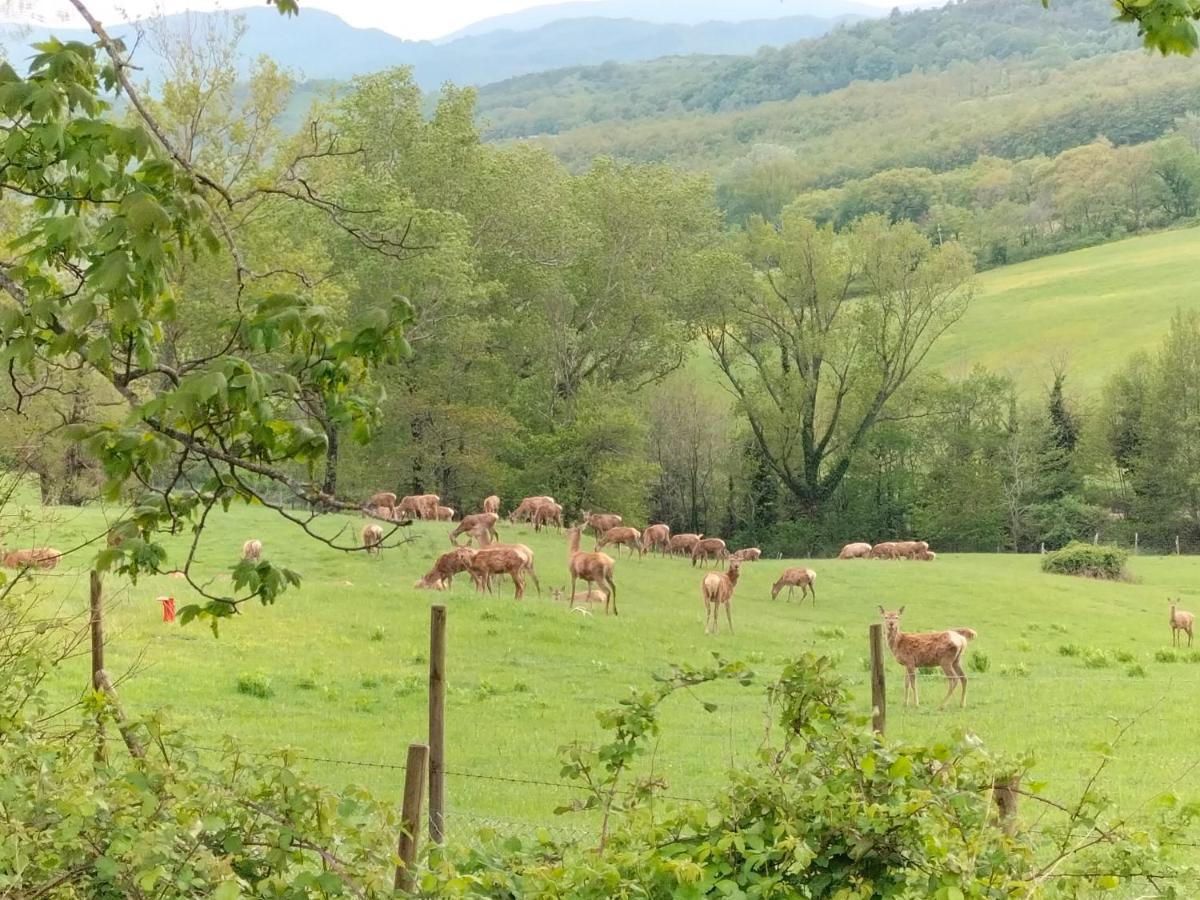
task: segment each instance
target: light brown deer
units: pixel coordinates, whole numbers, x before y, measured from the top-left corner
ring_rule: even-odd
[[[665,555],[669,550],[671,534],[670,527],[665,524],[651,524],[642,533],[642,545],[643,553],[658,551]]]
[[[510,513],[508,517],[510,523],[515,523],[519,521],[531,521],[535,510],[540,504],[545,502],[554,503],[554,498],[547,496],[538,496],[534,497],[525,497]]]
[[[371,510],[374,514],[382,516],[386,518],[395,518],[395,509],[397,501],[397,494],[390,492],[378,492],[371,496],[364,506],[367,510]],[[387,511],[386,514],[379,512],[381,509]]]
[[[640,556],[644,553],[641,542],[642,537],[638,529],[626,526],[618,526],[608,530],[600,538],[597,545],[597,549],[602,549],[609,545],[616,545],[619,557],[619,547],[624,546],[629,550],[631,558],[635,552]]]
[[[721,538],[703,538],[694,544],[691,551],[691,558],[693,567],[699,560],[719,562],[727,557],[726,542]]]
[[[502,548],[515,550],[524,558],[525,562],[524,572],[533,578],[538,595],[541,596],[540,582],[534,568],[534,554],[531,548],[523,544],[498,544],[490,546],[488,549],[495,549]],[[485,586],[490,593],[490,578],[486,581]]]
[[[719,610],[724,605],[727,617],[730,633],[733,633],[731,610],[732,595],[740,574],[740,563],[732,560],[726,572],[711,572],[705,575],[701,585],[706,614],[706,624],[705,633],[714,633],[719,632]]]
[[[529,557],[514,546],[491,546],[475,551],[470,563],[470,569],[475,581],[477,590],[482,591],[486,588],[490,592],[490,581],[492,576],[508,574],[514,583],[514,597],[518,600],[523,599],[525,587],[524,575],[530,565]]]
[[[611,529],[620,526],[623,522],[622,516],[615,514],[593,513],[589,511],[583,511],[583,529],[591,528],[597,539]]]
[[[872,544],[861,542],[846,544],[840,552],[838,558],[841,559],[860,559],[870,557],[872,552]]]
[[[905,610],[904,605],[896,612],[885,611],[881,605],[879,609],[885,623],[888,642],[895,658],[906,670],[904,701],[907,707],[910,687],[915,705],[919,705],[916,675],[917,668],[938,665],[946,675],[949,684],[948,691],[938,708],[942,708],[953,694],[957,686],[961,684],[960,707],[965,707],[967,680],[961,664],[961,658],[969,642],[978,635],[972,628],[957,628],[936,632],[904,634],[900,629],[900,619]]]
[[[1194,618],[1193,614],[1183,610],[1177,609],[1178,599],[1173,601],[1168,598],[1170,603],[1170,623],[1172,631],[1172,642],[1174,647],[1177,643],[1180,631],[1185,632],[1188,638],[1188,647],[1192,646]]]
[[[484,499],[482,510],[485,513],[495,514],[499,515],[501,502],[497,495],[491,495]]]
[[[735,560],[739,562],[752,562],[760,560],[762,555],[761,548],[743,548],[731,554],[729,558],[731,561]]]
[[[252,539],[244,542],[242,550],[242,557],[244,560],[258,562],[261,558],[263,547],[262,542],[256,539]]]
[[[54,548],[44,547],[7,551],[3,556],[3,566],[7,568],[31,568],[51,569],[56,568],[62,553]]]
[[[543,500],[536,505],[530,519],[536,533],[544,527],[554,525],[557,531],[561,531],[562,525],[563,507],[552,500]]]
[[[461,572],[469,572],[471,561],[477,551],[473,548],[467,547],[458,547],[453,550],[443,554],[435,561],[430,571],[415,583],[414,587],[418,589],[428,589],[443,590],[452,586],[453,576]]]
[[[450,543],[458,546],[457,537],[463,534],[468,534],[468,541],[474,539],[482,548],[499,541],[496,525],[500,516],[494,513],[479,513],[465,516],[449,534]]]
[[[568,566],[571,579],[571,591],[574,596],[576,583],[580,578],[588,582],[589,591],[598,585],[606,591],[605,611],[607,615],[611,603],[612,615],[617,615],[616,590],[613,577],[614,561],[610,556],[601,552],[583,552],[579,550],[581,527],[577,526],[568,531],[569,545]]]
[[[788,587],[788,600],[793,599],[795,587],[801,588],[801,604],[810,591],[814,607],[815,605],[815,587],[816,573],[811,569],[800,567],[787,569],[774,584],[771,591],[772,599],[776,599],[783,587]]]
[[[369,555],[379,555],[383,538],[383,531],[380,526],[373,524],[367,524],[362,530],[361,536],[363,545]]]
[[[403,497],[398,503],[397,508],[399,514],[409,515],[424,520],[437,520],[437,508],[441,499],[439,495],[433,494],[424,494],[422,495],[411,495]]]
[[[571,595],[568,608],[572,610],[579,609],[584,612],[591,604],[605,603],[609,597],[603,590],[591,589],[585,592],[576,592]],[[565,588],[552,588],[552,594],[555,601],[563,601],[565,594]]]
[[[437,521],[453,522],[456,512],[453,508],[440,505],[436,506],[436,517]]]
[[[702,534],[683,533],[674,535],[669,539],[669,552],[673,555],[683,555],[690,556],[693,548],[703,537]]]

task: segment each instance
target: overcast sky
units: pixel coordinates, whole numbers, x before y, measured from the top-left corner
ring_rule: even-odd
[[[301,7],[307,6],[332,11],[351,24],[360,27],[376,27],[408,39],[423,39],[439,37],[489,16],[544,4],[531,0],[393,0],[301,0]],[[172,12],[188,9],[238,8],[251,5],[241,0],[89,0],[88,7],[105,23],[139,18],[157,11]],[[37,21],[47,24],[79,24],[78,16],[66,0],[0,0],[0,17],[8,20]],[[858,0],[871,5],[886,8],[896,5],[896,0]],[[645,0],[651,6],[655,0]]]

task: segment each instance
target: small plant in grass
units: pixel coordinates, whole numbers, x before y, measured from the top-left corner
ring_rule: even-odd
[[[360,682],[361,686],[365,689],[376,689],[380,684],[380,680],[377,676],[367,675],[368,676],[363,676]]]
[[[1068,629],[1064,626],[1058,623],[1052,623],[1048,626],[1050,631],[1057,633],[1063,634],[1067,633]]]
[[[425,685],[425,680],[422,676],[415,674],[410,674],[403,677],[398,681],[394,691],[397,696],[405,696],[416,692],[423,689]]]
[[[372,631],[370,635],[370,640],[373,642],[383,642],[385,635],[385,630],[383,626],[376,626]]]
[[[871,668],[871,661],[869,657],[865,656],[860,656],[859,661],[861,670],[865,672],[869,672]]]
[[[1114,662],[1104,650],[1089,647],[1083,655],[1082,659],[1085,667],[1095,669],[1110,667]]]
[[[1200,662],[1200,649],[1191,649],[1187,651],[1187,662],[1194,663]]]
[[[1109,580],[1121,580],[1126,578],[1125,566],[1129,555],[1127,551],[1111,545],[1095,545],[1073,542],[1060,550],[1047,554],[1042,561],[1042,571],[1054,574],[1070,575]]]
[[[935,666],[924,666],[922,667],[918,667],[918,674],[922,676],[932,676],[937,674],[941,671],[939,667]]]
[[[847,637],[844,628],[836,627],[820,627],[814,630],[815,636],[822,639],[839,639]]]
[[[1136,658],[1132,652],[1127,650],[1117,650],[1114,654],[1116,661],[1123,664],[1133,663]]]
[[[499,635],[498,629],[494,628],[488,628],[485,633],[487,637],[495,637]]]
[[[424,665],[428,663],[428,657],[426,653],[421,651],[416,651],[411,658],[411,663],[415,665]]]
[[[376,702],[372,697],[359,696],[355,698],[353,705],[356,712],[370,712],[374,710]]]
[[[265,674],[259,673],[238,675],[237,688],[238,693],[263,699],[273,696],[273,689],[270,680]]]
[[[1000,674],[1004,676],[1028,677],[1030,673],[1029,666],[1023,662],[1013,664],[1005,664],[1000,667]]]
[[[297,680],[297,688],[303,690],[315,690],[318,685],[318,681],[314,675],[306,675]]]
[[[497,621],[499,617],[498,613],[492,609],[484,609],[481,614],[481,620],[486,621]]]
[[[1147,677],[1147,671],[1141,663],[1129,666],[1126,670],[1127,677]]]
[[[498,688],[488,680],[482,679],[476,686],[474,693],[475,699],[483,700],[498,695],[500,692]]]
[[[968,655],[967,666],[972,672],[981,673],[986,673],[990,668],[990,659],[987,654],[980,651],[973,651]]]
[[[525,682],[519,681],[513,684],[512,691],[515,693],[531,693],[532,691],[531,687]]]
[[[1179,661],[1179,655],[1174,649],[1164,648],[1155,652],[1155,661],[1163,663],[1174,663]]]
[[[1029,652],[1032,648],[1032,647],[1029,641],[1023,639],[1018,641],[1016,645],[1016,649],[1021,652]]]
[[[1060,645],[1058,649],[1059,655],[1067,657],[1077,657],[1081,655],[1084,649],[1075,644]]]
[[[752,663],[761,664],[766,661],[766,655],[760,651],[752,651],[747,654],[747,660]]]

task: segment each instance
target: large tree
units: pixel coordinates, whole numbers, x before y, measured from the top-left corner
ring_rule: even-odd
[[[727,285],[704,326],[715,359],[747,420],[764,458],[803,509],[815,515],[843,481],[853,459],[874,427],[892,417],[889,403],[913,375],[933,345],[964,312],[970,297],[972,267],[969,255],[955,243],[934,246],[910,223],[890,224],[877,215],[863,219],[843,234],[788,212],[779,228],[761,221],[752,222],[741,242],[746,276]]]

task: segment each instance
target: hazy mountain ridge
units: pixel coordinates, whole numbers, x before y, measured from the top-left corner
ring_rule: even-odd
[[[244,71],[258,55],[268,55],[308,80],[343,80],[398,65],[412,65],[418,85],[429,91],[448,81],[478,85],[567,66],[636,61],[683,54],[747,54],[765,45],[778,46],[829,32],[839,21],[806,14],[763,20],[685,24],[641,21],[633,18],[570,17],[523,30],[490,30],[444,42],[407,41],[377,29],[361,29],[350,26],[334,14],[308,8],[299,17],[284,22],[272,8],[249,8],[232,11],[245,19],[246,31],[240,50]],[[52,34],[64,40],[90,41],[90,33],[81,28],[5,26],[0,39],[0,53],[18,64],[32,56],[30,45]],[[140,46],[135,59],[151,82],[160,78],[161,66],[147,47]],[[110,31],[132,46],[137,45],[137,25],[117,25]],[[181,23],[186,14],[202,22],[222,14],[194,13],[165,16],[167,23]],[[829,8],[837,8],[840,0],[833,0]],[[781,0],[770,0],[779,9]]]

